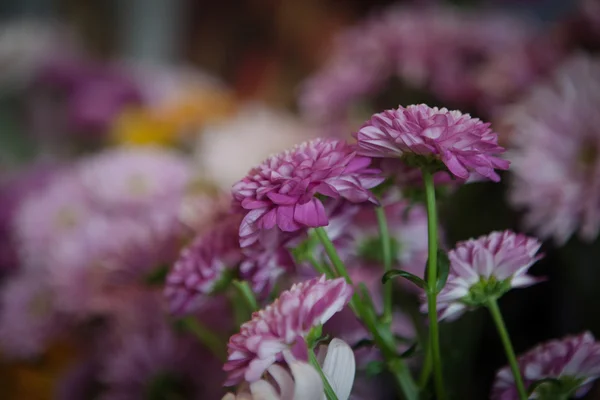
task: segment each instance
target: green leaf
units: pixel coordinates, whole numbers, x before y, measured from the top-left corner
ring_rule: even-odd
[[[385,284],[392,278],[400,277],[406,279],[410,281],[422,289],[427,290],[427,283],[422,279],[415,275],[403,270],[392,270],[385,273],[382,278],[382,283]]]
[[[534,393],[541,385],[548,383],[553,384],[551,385],[561,387],[562,383],[559,379],[553,378],[543,378],[545,379],[538,380],[532,383],[527,389],[528,396]]]
[[[447,253],[441,250],[438,250],[437,260],[438,262],[438,275],[436,285],[437,294],[445,287],[448,278],[450,266],[450,262]]]
[[[370,347],[375,346],[375,342],[373,340],[369,339],[362,339],[352,346],[352,349],[355,350],[366,347]]]

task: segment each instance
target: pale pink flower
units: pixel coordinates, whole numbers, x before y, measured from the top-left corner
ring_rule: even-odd
[[[195,239],[188,247],[184,248],[166,279],[165,295],[169,302],[171,312],[176,313],[188,312],[192,310],[200,298],[210,294],[217,289],[224,280],[230,279],[232,274],[236,271],[243,258],[239,245],[237,232],[240,219],[237,215],[231,215]]]
[[[518,363],[526,388],[537,381],[549,378],[557,379],[559,382],[548,382],[541,385],[537,388],[531,398],[541,398],[542,393],[549,397],[542,398],[561,398],[582,397],[589,391],[592,382],[600,377],[600,343],[595,340],[591,333],[587,332],[576,336],[570,336],[557,340],[553,340],[539,345],[518,358]],[[515,385],[514,378],[511,369],[507,366],[498,371],[493,387],[491,399],[496,400],[515,400],[519,398]]]
[[[543,238],[552,237],[558,244],[564,244],[576,231],[584,241],[592,242],[597,236],[600,228],[600,128],[600,116],[597,111],[600,106],[600,60],[583,56],[577,56],[558,69],[550,83],[536,87],[528,98],[519,104],[505,117],[514,130],[511,138],[513,150],[510,155],[513,176],[510,200],[516,206],[526,210],[524,222],[527,227],[533,229]]]
[[[336,313],[342,310],[352,297],[352,288],[342,278],[327,280],[322,276],[317,278],[294,285],[289,290],[282,292],[277,300],[266,308],[253,314],[252,320],[242,325],[239,333],[231,337],[228,344],[229,356],[224,368],[229,374],[226,385],[233,385],[243,381],[254,382],[260,379],[263,373],[272,365],[283,360],[283,351],[289,351],[300,360],[306,361],[307,353],[305,338],[313,328],[322,325]]]
[[[199,165],[198,170],[202,172],[204,177],[208,179],[223,190],[227,190],[253,167],[271,155],[281,152],[311,138],[315,135],[294,116],[279,109],[270,108],[263,104],[257,103],[250,103],[242,105],[234,116],[209,125],[204,128],[198,139],[195,149],[195,156]]]
[[[453,175],[463,180],[467,179],[475,172],[494,181],[501,180],[495,169],[507,170],[510,162],[496,157],[505,151],[498,143],[497,134],[490,129],[490,125],[459,111],[450,111],[445,108],[431,107],[421,104],[389,110],[376,114],[360,128],[356,134],[360,154],[380,158],[401,158],[418,166],[435,162],[445,166]]]
[[[228,394],[221,400],[325,400],[324,387],[321,377],[314,367],[305,362],[292,359],[288,361],[290,373],[281,365],[273,364],[267,370],[270,379],[262,379],[241,388],[236,395]],[[317,358],[323,372],[339,400],[347,400],[352,389],[355,372],[355,363],[352,349],[343,341],[336,338],[331,341],[329,345],[320,347]]]
[[[450,264],[450,271],[446,285],[437,297],[438,310],[440,319],[455,319],[470,307],[482,306],[490,298],[497,299],[512,288],[518,288],[527,287],[539,282],[540,279],[527,274],[530,267],[543,256],[536,253],[542,244],[536,239],[509,231],[493,232],[485,236],[458,243],[455,248],[448,253]],[[423,310],[428,309],[424,303]]]
[[[174,208],[179,207],[185,189],[190,180],[192,171],[191,166],[187,159],[176,153],[165,149],[149,147],[126,147],[107,151],[83,160],[79,166],[79,172],[80,178],[90,198],[98,208],[111,212],[119,211],[124,213],[133,212],[137,213],[159,204],[173,203]]]
[[[240,228],[240,242],[243,248],[256,242],[259,238],[261,231],[276,228],[286,232],[292,232],[311,227],[320,227],[328,225],[328,220],[323,203],[314,195],[320,195],[335,198],[341,198],[357,203],[368,201],[376,202],[375,197],[367,190],[376,186],[384,180],[375,169],[369,168],[370,158],[357,155],[355,149],[343,141],[331,139],[316,139],[297,146],[291,150],[272,156],[250,171],[247,177],[234,185],[232,192],[235,204],[246,212]]]

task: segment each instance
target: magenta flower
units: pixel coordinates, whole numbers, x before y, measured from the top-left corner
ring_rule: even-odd
[[[56,311],[53,291],[43,271],[29,271],[8,279],[1,289],[0,330],[0,347],[3,354],[9,357],[21,358],[34,357],[42,353],[51,340],[61,333],[65,326],[64,318]]]
[[[577,336],[569,336],[559,340],[554,340],[541,344],[519,357],[518,362],[520,370],[523,376],[525,386],[529,387],[534,382],[550,378],[555,380],[541,384],[535,391],[531,398],[568,398],[584,396],[589,390],[592,382],[600,377],[600,343],[595,340],[591,333],[586,332]],[[493,387],[491,399],[496,400],[515,400],[519,398],[515,385],[514,378],[508,366],[498,371]]]
[[[266,308],[253,314],[252,320],[243,324],[239,333],[231,337],[228,344],[229,357],[223,369],[229,373],[225,386],[236,385],[244,380],[250,382],[257,381],[272,364],[283,361],[283,353],[289,351],[298,359],[306,361],[307,351],[305,339],[312,329],[323,324],[337,312],[341,311],[349,301],[352,295],[352,288],[342,278],[327,280],[323,276],[291,286],[289,290],[282,292],[277,300]]]
[[[243,258],[239,245],[237,231],[239,224],[239,219],[236,215],[232,215],[227,218],[202,235],[197,237],[192,244],[183,249],[178,259],[166,279],[165,295],[169,302],[171,312],[175,313],[190,312],[204,295],[207,295],[218,289],[221,282],[227,278],[227,274],[232,272],[236,269]]]
[[[529,97],[515,107],[514,112],[506,117],[513,129],[511,157],[513,178],[510,199],[514,205],[525,210],[524,224],[534,231],[543,238],[552,237],[559,244],[563,244],[576,232],[586,242],[592,242],[598,235],[600,228],[600,160],[598,156],[600,143],[600,116],[596,111],[600,106],[600,60],[581,56],[570,60],[555,73],[551,84],[536,87]]]
[[[384,179],[378,175],[378,170],[369,168],[370,158],[357,155],[355,149],[343,141],[331,139],[317,139],[301,144],[290,150],[271,157],[249,172],[248,176],[233,186],[232,192],[236,206],[245,210],[246,214],[240,227],[240,242],[242,247],[246,247],[259,240],[260,232],[276,227],[285,232],[294,232],[303,228],[327,226],[328,219],[323,203],[314,195],[320,195],[335,198],[343,198],[356,203],[368,201],[376,202],[375,198],[368,190],[380,184]]]
[[[451,250],[448,254],[450,262],[450,271],[447,283],[438,296],[438,310],[440,319],[454,319],[461,315],[467,308],[485,305],[486,301],[491,298],[497,299],[512,288],[526,287],[538,283],[540,279],[527,274],[529,268],[543,256],[536,254],[542,244],[536,239],[509,231],[493,232],[485,236],[458,243],[455,249]],[[425,303],[422,310],[428,310]]]
[[[449,111],[445,108],[440,109],[422,104],[389,110],[376,114],[360,128],[356,134],[360,154],[380,158],[401,158],[412,165],[422,166],[429,165],[433,162],[437,170],[443,169],[444,165],[453,175],[463,180],[467,179],[475,172],[494,181],[501,180],[495,169],[508,170],[509,162],[496,156],[505,151],[498,143],[497,134],[490,129],[489,125],[458,111]]]

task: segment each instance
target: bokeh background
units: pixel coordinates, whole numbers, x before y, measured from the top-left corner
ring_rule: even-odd
[[[52,195],[53,176],[83,161],[108,154],[103,163],[114,166],[112,172],[93,176],[88,184],[112,201],[120,195],[118,187],[110,187],[133,162],[156,175],[157,185],[169,185],[180,218],[198,232],[214,209],[197,203],[213,200],[263,157],[311,137],[327,135],[347,136],[374,111],[419,102],[459,109],[491,122],[509,148],[515,131],[509,118],[534,88],[550,80],[557,69],[574,56],[592,58],[600,49],[600,1],[590,0],[456,0],[452,1],[322,0],[116,0],[110,1],[6,0],[0,2],[0,268],[2,284],[0,320],[0,390],[2,399],[87,399],[102,398],[161,399],[185,384],[162,370],[175,364],[182,376],[193,370],[194,385],[209,386],[222,379],[219,364],[200,348],[181,356],[181,344],[164,343],[166,355],[153,353],[154,360],[143,360],[154,344],[137,331],[115,334],[109,319],[115,315],[133,325],[165,323],[137,320],[161,308],[159,296],[138,295],[139,291],[161,292],[161,271],[152,268],[171,265],[174,256],[167,251],[125,264],[142,268],[144,279],[128,280],[105,293],[105,271],[79,276],[89,262],[87,258],[69,270],[53,259],[58,228],[47,224],[55,202],[77,195],[62,187]],[[574,235],[562,244],[549,239],[542,248],[546,256],[532,271],[548,280],[532,288],[507,294],[501,302],[517,353],[530,348],[541,341],[587,330],[600,336],[600,246],[594,237],[583,240]],[[505,363],[502,349],[489,316],[482,309],[441,327],[447,377],[456,399],[487,399],[495,371]],[[510,171],[500,184],[479,182],[464,186],[444,198],[441,212],[447,244],[504,228],[529,231],[523,223],[523,210],[509,203]],[[393,70],[356,26],[395,12],[401,14],[402,28],[382,35],[402,48]],[[127,159],[127,151],[158,148],[178,160]],[[211,324],[229,332],[233,321],[220,321],[222,303],[203,310]],[[103,355],[135,347],[138,354],[113,365],[104,361]],[[185,184],[177,188],[161,165],[171,169],[185,163]],[[111,224],[104,233],[122,243],[131,238],[126,227]],[[100,284],[102,293],[92,306],[72,312],[73,303],[85,303]],[[218,389],[205,388],[204,395],[177,398],[220,398]],[[111,397],[105,393],[111,385],[127,388]],[[597,138],[600,143],[600,124],[590,124]],[[139,382],[145,379],[156,385],[153,391]],[[600,400],[600,388],[585,397]],[[78,239],[64,239],[64,247]]]

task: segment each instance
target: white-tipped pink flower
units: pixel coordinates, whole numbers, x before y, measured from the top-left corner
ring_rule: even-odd
[[[423,104],[389,110],[376,114],[360,128],[356,134],[360,154],[380,158],[400,158],[412,165],[423,166],[432,164],[438,170],[445,166],[457,178],[466,180],[475,172],[494,181],[500,181],[495,169],[507,170],[510,163],[496,156],[505,151],[498,143],[497,134],[490,129],[490,125],[459,111],[450,111],[445,108],[430,107]]]
[[[287,351],[300,360],[306,361],[307,353],[306,337],[313,328],[321,326],[348,303],[352,295],[352,288],[342,278],[327,280],[322,276],[292,286],[290,290],[282,292],[279,298],[264,309],[253,314],[252,320],[243,324],[239,333],[231,337],[228,344],[229,357],[223,369],[229,373],[226,385],[233,385],[243,381],[252,382],[259,380],[265,371],[274,363],[283,361],[283,353]]]
[[[296,360],[289,360],[288,364],[290,372],[281,366],[276,364],[270,366],[267,371],[271,379],[262,379],[252,383],[241,389],[236,395],[228,394],[221,400],[326,400],[323,381],[316,369],[308,363]],[[339,400],[347,400],[351,392],[355,375],[355,361],[352,349],[344,341],[334,338],[328,346],[321,346],[318,356],[319,363],[328,381]]]
[[[470,307],[484,306],[488,299],[496,299],[512,288],[526,287],[538,283],[540,279],[527,274],[530,267],[543,256],[536,253],[542,244],[536,239],[509,231],[493,232],[488,235],[458,243],[456,247],[448,253],[450,264],[450,271],[446,285],[437,297],[440,319],[455,319]],[[424,310],[428,309],[424,304]]]
[[[356,203],[368,201],[376,202],[369,190],[384,181],[376,169],[369,168],[370,158],[357,155],[355,149],[343,141],[331,139],[316,139],[299,145],[292,149],[280,154],[274,155],[249,172],[248,176],[233,186],[232,192],[236,205],[245,211],[246,215],[240,227],[240,243],[244,248],[258,241],[261,231],[276,228],[286,232],[298,231],[303,228],[327,226],[328,220],[324,205],[316,195],[345,199]]]
[[[589,390],[592,382],[600,377],[600,343],[595,340],[591,333],[587,332],[580,335],[566,337],[559,340],[553,340],[539,345],[518,358],[519,368],[523,376],[525,386],[527,387],[540,380],[549,380],[540,384],[531,397],[532,398],[564,399],[584,396]],[[515,400],[519,398],[515,385],[514,378],[508,366],[498,372],[493,388],[491,399],[496,400]]]

